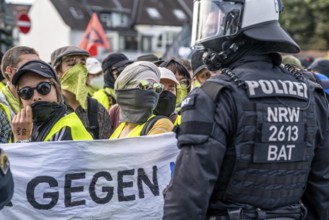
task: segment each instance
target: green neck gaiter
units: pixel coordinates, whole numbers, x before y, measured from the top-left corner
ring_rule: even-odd
[[[187,85],[183,84],[181,84],[177,86],[177,94],[176,105],[179,105],[187,95],[188,94],[188,90]]]
[[[84,110],[88,109],[87,108],[87,101],[88,91],[86,85],[86,81],[88,73],[88,72],[84,65],[82,64],[77,64],[64,73],[60,80],[61,86],[63,90],[66,90],[72,93],[76,96],[76,99]]]
[[[21,109],[19,101],[19,99],[18,99],[13,95],[8,86],[4,86],[6,87],[3,87],[2,92],[6,98],[10,106],[15,113],[15,114],[19,114],[18,113]]]

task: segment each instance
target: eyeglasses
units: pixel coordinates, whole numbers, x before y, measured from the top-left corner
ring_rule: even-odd
[[[31,99],[32,98],[34,94],[34,90],[37,90],[38,93],[42,95],[46,95],[50,93],[51,89],[51,85],[53,85],[53,82],[40,82],[36,87],[32,87],[28,86],[22,88],[17,91],[18,94],[22,99],[27,100]]]
[[[192,85],[191,84],[190,80],[186,79],[183,79],[179,81],[179,84],[182,85],[186,85],[187,89],[188,88]]]
[[[141,80],[139,83],[138,88],[143,90],[152,89],[157,93],[159,93],[160,94],[163,90],[164,86],[160,83],[156,83],[150,84],[152,83],[146,80]]]

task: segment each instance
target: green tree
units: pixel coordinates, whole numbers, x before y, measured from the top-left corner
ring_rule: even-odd
[[[329,21],[328,17],[329,11],[329,0],[283,0],[285,8],[282,14],[280,19],[282,25],[301,47],[304,50],[329,50]]]

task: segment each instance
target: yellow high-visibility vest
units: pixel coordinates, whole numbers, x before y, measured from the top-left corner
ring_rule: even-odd
[[[92,136],[91,135],[86,129],[80,119],[76,114],[76,113],[73,112],[64,116],[58,121],[56,123],[52,128],[46,137],[44,141],[48,141],[58,132],[63,128],[68,126],[71,130],[72,139],[75,140],[93,140]]]
[[[151,115],[146,122],[142,124],[136,126],[125,138],[132,137],[136,137],[140,136],[141,133],[145,125],[151,118],[155,117],[155,115]],[[115,139],[119,138],[120,135],[126,124],[126,122],[121,122],[110,137],[109,139]]]
[[[115,93],[113,89],[109,88],[107,88],[98,90],[96,92],[95,91],[92,97],[94,98],[105,107],[105,109],[109,110],[114,103],[110,103],[109,99],[108,94],[114,99],[115,99]]]
[[[174,125],[175,126],[179,126],[181,124],[182,116],[178,114],[175,120]]]

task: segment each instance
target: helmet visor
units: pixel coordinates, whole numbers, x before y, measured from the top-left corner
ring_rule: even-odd
[[[227,1],[223,2],[222,0],[199,0],[194,2],[193,17],[193,22],[192,35],[191,46],[195,48],[199,46],[202,42],[216,38],[217,38],[235,35],[239,32],[241,24],[241,15],[242,5],[238,3]]]

